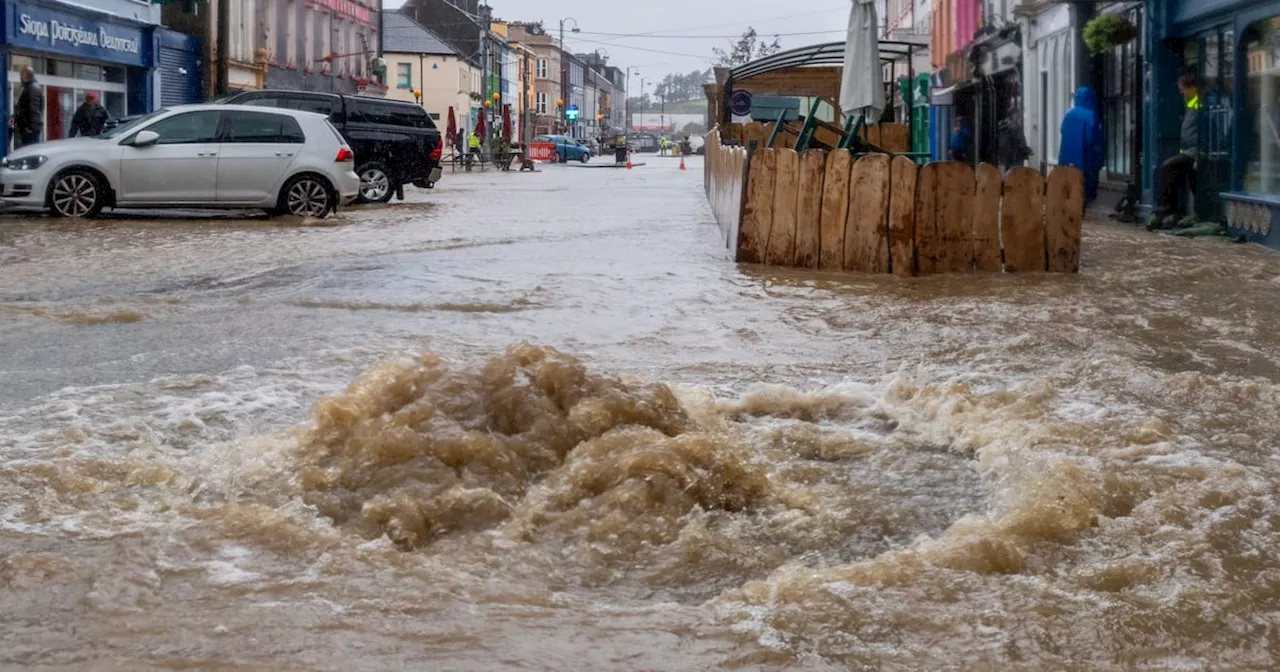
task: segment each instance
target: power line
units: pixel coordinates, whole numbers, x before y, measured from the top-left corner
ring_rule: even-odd
[[[712,57],[707,54],[692,54],[645,48],[627,45],[615,45],[625,49],[666,55],[711,60]],[[579,42],[585,42],[591,44],[609,45],[613,43],[602,42],[583,38],[574,37],[573,40]]]
[[[594,35],[629,39],[634,38],[657,39],[732,39],[741,38],[743,35],[662,35],[607,33],[590,31],[580,31],[576,34]],[[784,37],[844,33],[847,29],[833,29],[835,30],[782,33],[758,33],[759,37]],[[627,48],[634,48],[628,45],[618,45]]]

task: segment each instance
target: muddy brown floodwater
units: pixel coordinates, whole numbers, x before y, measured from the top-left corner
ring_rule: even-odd
[[[1079,277],[855,277],[730,265],[701,193],[700,168],[654,158],[633,172],[552,166],[537,174],[448,174],[438,189],[385,208],[350,209],[329,222],[117,218],[86,224],[36,218],[0,219],[0,668],[28,669],[381,670],[977,669],[982,670],[1276,669],[1280,655],[1280,416],[1280,256],[1248,246],[1170,239],[1099,221],[1088,224]]]

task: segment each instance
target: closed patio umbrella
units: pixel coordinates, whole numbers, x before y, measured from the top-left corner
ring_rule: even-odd
[[[456,144],[458,134],[458,130],[456,116],[454,108],[451,105],[448,109],[446,136],[445,137],[447,143],[451,146]]]
[[[474,132],[478,139],[483,143],[486,137],[486,112],[482,109],[478,117]]]
[[[512,139],[512,122],[511,109],[510,105],[504,105],[503,109],[502,128],[502,139],[509,144]]]
[[[866,124],[876,124],[885,108],[885,98],[882,67],[879,54],[878,27],[874,0],[853,0],[847,33],[841,90],[839,103],[845,115],[865,114]]]

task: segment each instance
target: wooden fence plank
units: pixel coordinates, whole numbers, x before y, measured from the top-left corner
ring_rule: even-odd
[[[881,147],[882,137],[882,133],[880,124],[876,124],[868,123],[863,126],[859,134],[862,140],[877,147]]]
[[[1077,168],[1069,166],[1054,167],[1047,180],[1045,202],[1045,226],[1047,249],[1048,271],[1060,273],[1078,273],[1084,209],[1084,192],[1083,173]]]
[[[888,214],[889,210],[891,158],[888,154],[871,154],[854,161],[851,175],[850,200],[844,244],[844,270],[874,273],[885,273],[889,271]]]
[[[757,150],[752,156],[746,202],[742,226],[740,230],[737,260],[743,263],[763,263],[773,216],[774,188],[776,171],[776,150],[766,148]]]
[[[892,123],[879,124],[881,141],[879,146],[886,151],[896,153],[904,153],[910,151],[910,139],[908,127],[904,124]]]
[[[935,220],[938,234],[942,241],[937,262],[937,273],[970,273],[973,269],[973,230],[972,219],[974,211],[975,178],[973,168],[959,162],[941,162],[939,170],[935,200],[937,215]]]
[[[925,164],[919,171],[915,199],[915,224],[914,237],[916,252],[916,268],[919,275],[928,275],[940,272],[938,260],[942,243],[940,234],[937,227],[937,214],[936,195],[941,162]]]
[[[849,205],[849,192],[852,158],[850,152],[844,148],[832,151],[828,156],[824,181],[821,211],[819,267],[823,269],[841,269],[844,261],[844,242],[846,223]]]
[[[797,201],[797,231],[795,244],[794,265],[803,268],[818,268],[820,255],[821,217],[826,161],[826,152],[822,150],[807,150],[800,155],[800,171]]]
[[[729,190],[730,217],[732,224],[727,240],[732,252],[733,259],[737,262],[739,250],[738,246],[745,208],[745,196],[747,185],[747,150],[743,147],[737,146],[732,148],[731,163],[732,180]]]
[[[976,270],[986,272],[1002,272],[1002,250],[1000,236],[1000,207],[1003,182],[1000,169],[988,163],[981,163],[976,170],[976,189],[973,214],[973,246],[974,266]]]
[[[1006,174],[1003,192],[1001,224],[1004,247],[1005,272],[1042,272],[1046,270],[1045,238],[1043,220],[1044,179],[1037,170],[1026,167],[1014,167]]]
[[[771,265],[792,266],[794,261],[798,206],[799,156],[793,149],[776,149],[776,168],[774,214],[764,262]]]
[[[892,158],[891,167],[889,230],[893,273],[900,276],[911,276],[916,274],[915,257],[915,210],[918,168],[912,159],[900,156]]]

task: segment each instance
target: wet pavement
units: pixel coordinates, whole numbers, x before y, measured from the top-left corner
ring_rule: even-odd
[[[701,193],[701,165],[654,157],[633,171],[547,166],[541,173],[447,173],[436,191],[408,190],[406,203],[349,209],[330,219],[115,217],[91,223],[0,217],[0,583],[0,666],[147,669],[951,669],[1274,669],[1280,596],[1277,382],[1280,378],[1280,257],[1250,246],[1174,239],[1104,222],[1087,225],[1080,276],[888,278],[731,265]]]

